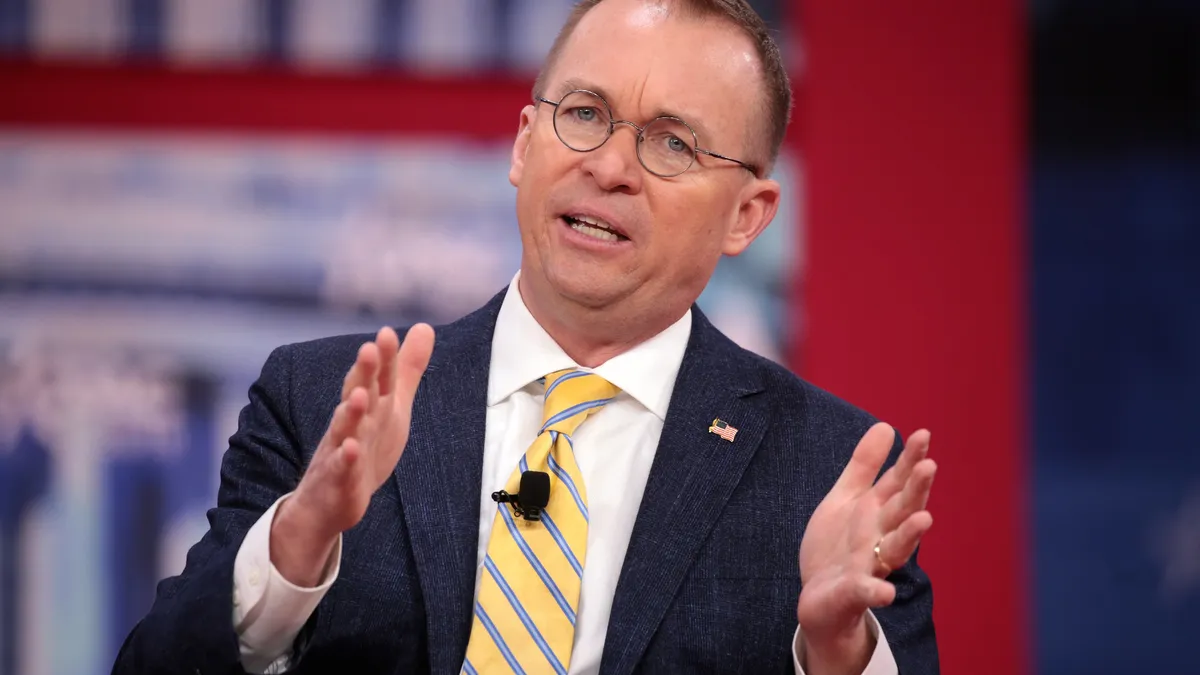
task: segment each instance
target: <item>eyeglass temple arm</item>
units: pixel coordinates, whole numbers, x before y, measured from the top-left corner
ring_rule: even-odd
[[[698,147],[694,151],[713,157],[735,163],[750,171],[757,176],[759,172],[757,167],[751,164]]]

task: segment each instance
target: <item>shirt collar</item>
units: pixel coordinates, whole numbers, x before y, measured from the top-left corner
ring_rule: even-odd
[[[595,368],[584,368],[575,363],[537,322],[528,310],[518,290],[519,271],[508,287],[499,312],[493,337],[487,401],[489,406],[495,405],[512,394],[549,373],[560,369],[573,368],[594,372],[619,388],[661,419],[665,419],[675,381],[691,332],[691,311],[657,335]]]

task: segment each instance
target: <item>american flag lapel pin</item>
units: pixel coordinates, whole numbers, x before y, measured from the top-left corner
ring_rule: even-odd
[[[737,428],[730,425],[725,421],[718,419],[714,419],[708,430],[711,433],[715,434],[728,441],[733,442],[737,432]]]

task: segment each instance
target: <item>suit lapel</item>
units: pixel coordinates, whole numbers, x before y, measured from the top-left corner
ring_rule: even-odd
[[[666,612],[671,601],[759,445],[767,426],[766,396],[753,396],[763,389],[751,357],[714,329],[695,307],[693,329],[676,384],[616,590],[601,663],[601,674],[612,675],[631,673]],[[708,431],[715,417],[738,429],[732,442]]]
[[[486,399],[492,338],[503,292],[485,307],[459,321],[435,331],[435,351],[416,395],[409,441],[395,473],[422,590],[428,630],[431,673],[457,673],[461,667],[470,630],[474,592],[482,460],[485,439]]]

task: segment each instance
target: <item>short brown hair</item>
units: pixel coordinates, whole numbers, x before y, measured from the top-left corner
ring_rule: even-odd
[[[674,4],[678,5],[689,15],[701,18],[716,17],[727,20],[743,31],[754,43],[763,70],[765,95],[763,103],[767,124],[765,143],[756,143],[752,151],[760,155],[763,175],[768,174],[777,159],[791,115],[792,96],[789,78],[780,51],[764,21],[746,0],[675,0]],[[603,0],[581,0],[575,6],[557,36],[546,58],[533,87],[533,93],[536,98],[545,94],[546,79],[570,36],[584,15]]]

